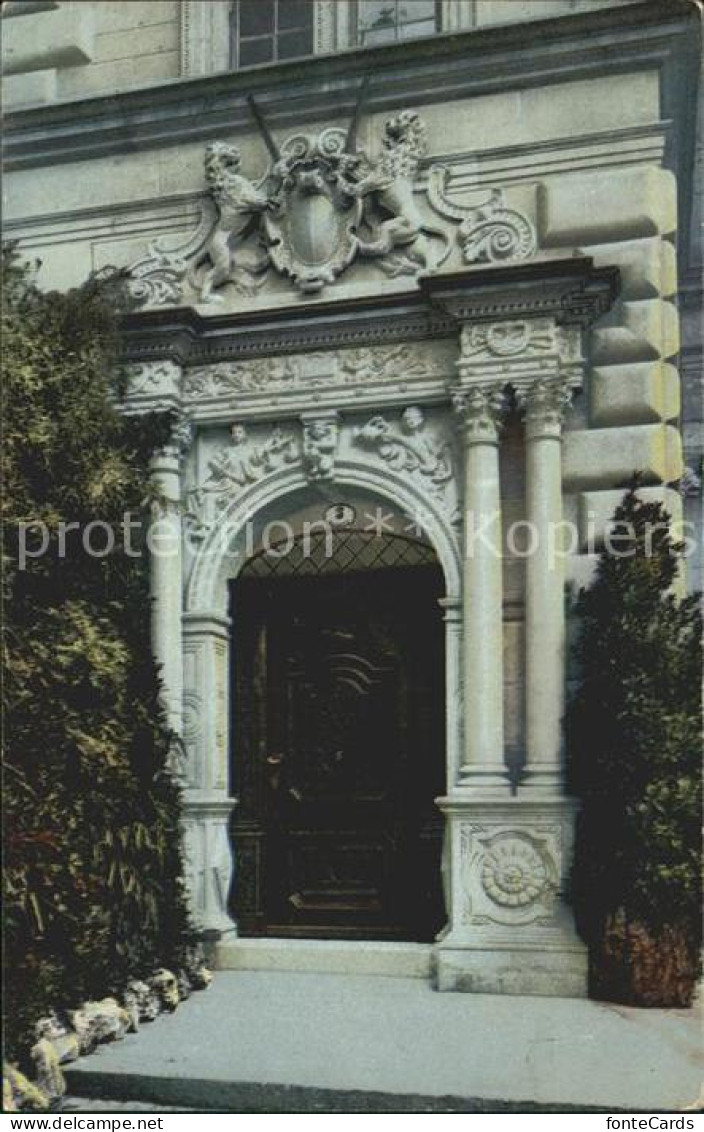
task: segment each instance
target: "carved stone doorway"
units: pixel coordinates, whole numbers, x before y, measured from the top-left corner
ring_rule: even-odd
[[[286,556],[257,555],[231,585],[233,790],[238,799],[232,831],[235,863],[232,910],[240,936],[382,939],[431,942],[445,923],[441,881],[442,818],[433,801],[445,788],[444,626],[438,599],[444,594],[444,577],[430,546],[408,538],[349,530],[337,533],[325,552],[322,538],[305,546],[299,541]]]

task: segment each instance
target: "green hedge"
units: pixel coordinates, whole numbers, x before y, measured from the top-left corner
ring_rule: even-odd
[[[654,1005],[683,1004],[691,1000],[701,939],[702,694],[702,624],[699,595],[679,598],[673,590],[683,548],[673,539],[670,517],[660,504],[642,501],[635,487],[626,494],[614,517],[620,535],[632,530],[634,539],[617,539],[612,546],[618,553],[601,552],[593,586],[581,593],[577,606],[581,631],[577,652],[580,683],[571,703],[567,721],[572,787],[583,803],[578,825],[573,890],[578,925],[592,953],[592,989],[599,996]]]
[[[86,524],[100,519],[118,532],[125,511],[144,516],[149,500],[148,460],[153,448],[164,441],[171,423],[166,417],[122,418],[114,407],[123,382],[118,364],[118,321],[125,302],[119,278],[93,279],[70,293],[42,293],[11,249],[3,251],[3,547],[4,785],[5,1025],[6,1055],[17,1058],[26,1047],[35,1019],[48,1008],[75,1007],[83,998],[118,991],[130,976],[149,973],[158,965],[176,966],[190,936],[181,877],[178,790],[168,770],[169,736],[158,700],[158,675],[150,654],[148,559],[125,554],[119,535],[115,552],[99,558],[85,552],[81,540]],[[49,532],[47,552],[19,567],[19,524],[39,520]],[[61,522],[79,523],[80,529],[66,532],[61,546]],[[96,528],[93,545],[100,548],[105,538]]]

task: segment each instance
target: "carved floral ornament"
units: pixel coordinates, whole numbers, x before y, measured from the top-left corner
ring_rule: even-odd
[[[427,156],[427,128],[417,112],[404,109],[385,121],[377,155],[372,156],[356,145],[356,122],[360,106],[348,131],[332,126],[315,135],[296,133],[278,147],[254,103],[250,100],[271,159],[265,177],[254,183],[242,171],[239,147],[219,140],[206,146],[205,179],[210,194],[200,229],[181,245],[169,250],[156,241],[149,246],[148,254],[131,268],[133,295],[144,306],[172,305],[191,300],[204,304],[224,301],[220,289],[230,284],[240,295],[254,295],[272,269],[287,278],[303,293],[315,293],[332,283],[357,259],[373,260],[389,277],[437,272],[458,243],[465,263],[491,263],[530,258],[537,248],[534,226],[523,214],[506,207],[502,190],[494,188],[476,204],[461,205],[449,196],[449,170],[437,165],[431,166],[424,188],[418,184],[420,169]]]
[[[495,838],[486,847],[479,866],[480,883],[487,896],[497,905],[507,908],[524,908],[534,903],[542,897],[553,887],[550,863],[543,852],[526,836],[518,834],[506,834]]]

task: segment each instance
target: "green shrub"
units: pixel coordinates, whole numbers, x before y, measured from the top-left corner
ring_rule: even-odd
[[[20,1056],[37,1016],[48,1008],[74,1007],[85,997],[119,990],[130,976],[149,972],[157,965],[175,966],[189,935],[181,875],[178,790],[167,768],[171,741],[160,706],[158,675],[150,653],[148,558],[127,556],[118,537],[115,552],[99,558],[87,554],[81,544],[81,529],[96,518],[118,528],[125,510],[143,515],[150,496],[148,464],[151,451],[165,439],[171,423],[164,415],[145,419],[123,418],[114,407],[123,385],[118,358],[118,324],[124,301],[119,278],[94,279],[66,294],[42,293],[11,249],[3,252],[3,595],[5,877],[5,1036],[8,1056]],[[47,552],[19,569],[18,546],[19,523],[42,520],[50,534]],[[79,533],[66,535],[63,555],[60,536],[62,521],[80,523]]]
[[[672,590],[681,561],[681,546],[673,540],[669,516],[660,504],[642,502],[634,486],[627,494],[613,517],[618,524],[630,524],[634,542],[616,542],[616,550],[634,549],[632,556],[602,552],[593,585],[581,594],[576,607],[582,626],[577,652],[580,681],[568,713],[568,744],[573,791],[582,799],[575,858],[573,893],[578,924],[592,951],[592,989],[599,996],[652,1004],[691,1000],[700,942],[702,755],[701,652],[702,628],[698,595],[679,599]]]

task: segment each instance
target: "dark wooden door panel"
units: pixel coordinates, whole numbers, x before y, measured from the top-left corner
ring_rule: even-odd
[[[318,578],[242,579],[234,585],[233,778],[239,803],[233,830],[236,864],[234,911],[242,934],[431,939],[443,924],[440,891],[440,824],[433,800],[443,788],[443,634],[437,599],[441,592],[440,570],[427,567]]]

